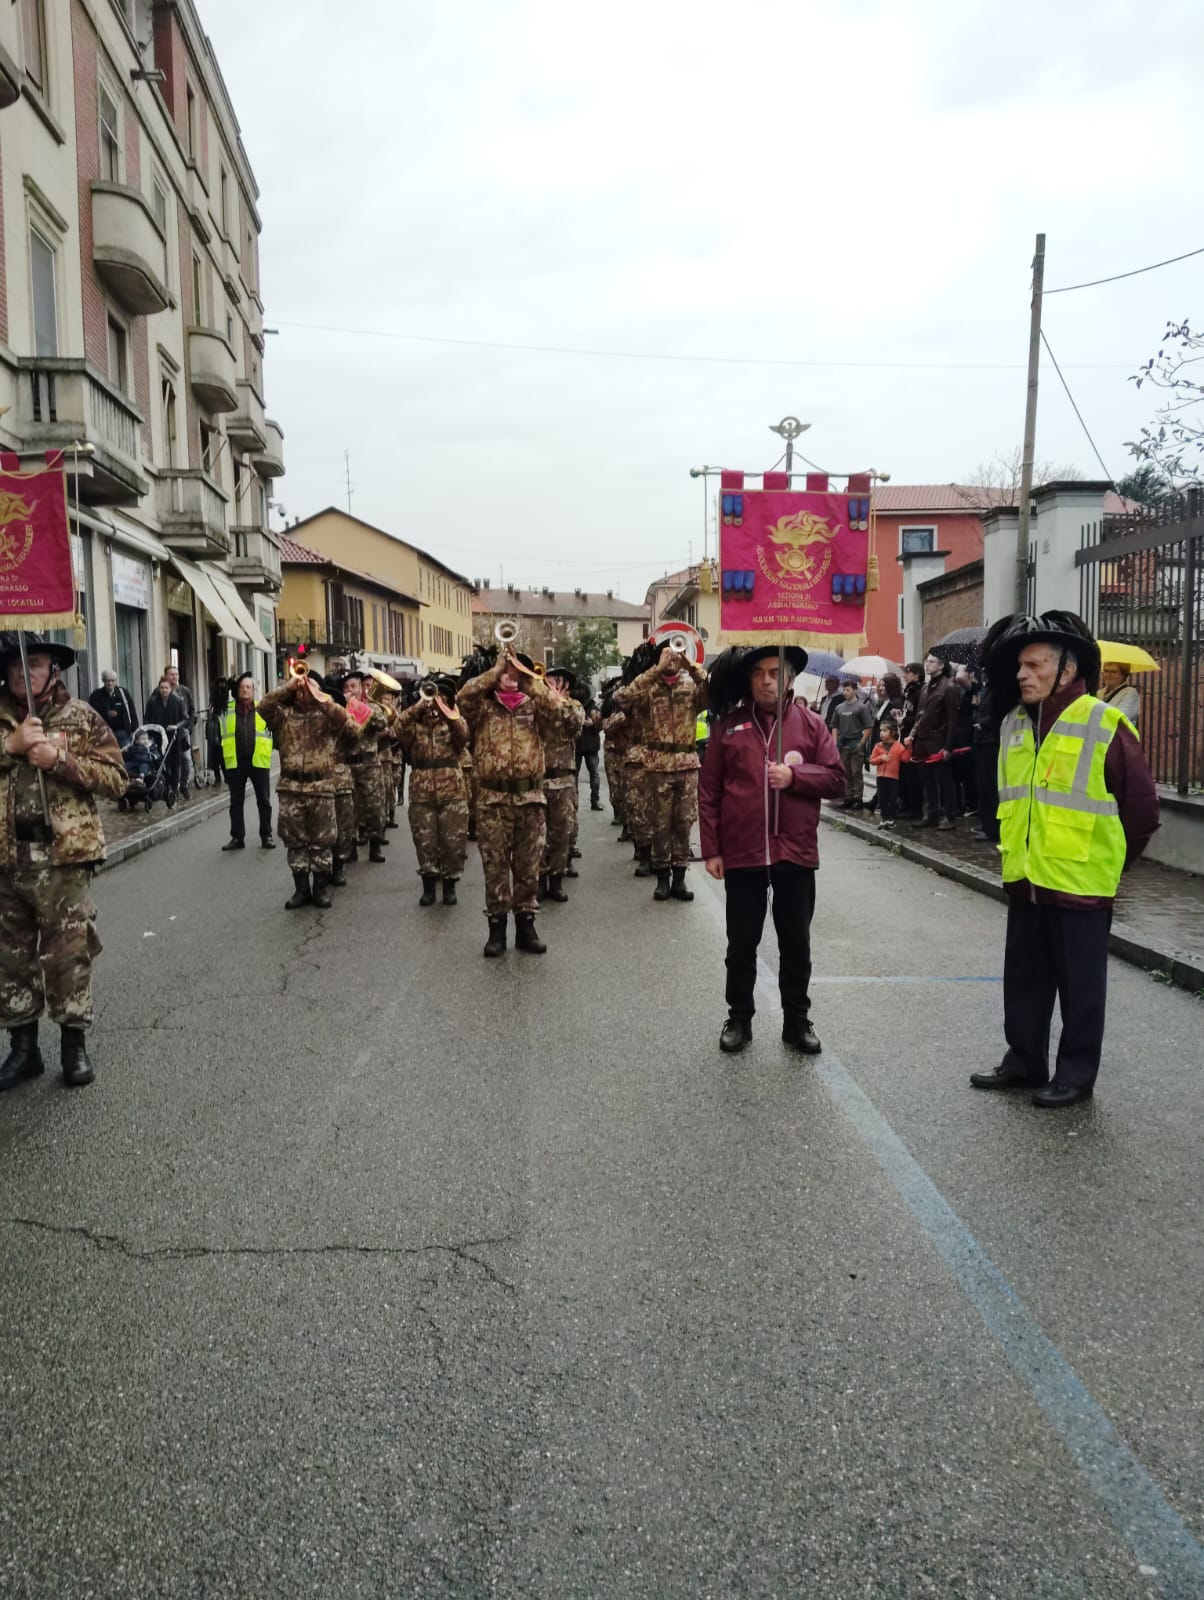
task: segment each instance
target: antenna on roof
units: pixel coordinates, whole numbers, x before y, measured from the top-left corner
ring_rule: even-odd
[[[347,502],[348,513],[351,514],[351,503],[353,491],[350,470],[350,460],[349,451],[345,450],[344,454],[345,462],[345,471]]]

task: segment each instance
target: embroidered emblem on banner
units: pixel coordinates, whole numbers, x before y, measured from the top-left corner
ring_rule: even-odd
[[[34,539],[33,508],[18,494],[10,492],[0,492],[0,572],[11,572],[21,565],[28,555]]]

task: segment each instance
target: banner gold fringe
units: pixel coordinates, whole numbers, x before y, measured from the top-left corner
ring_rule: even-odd
[[[766,646],[795,645],[811,650],[828,650],[841,655],[858,655],[866,649],[867,639],[865,632],[843,635],[814,633],[803,631],[790,631],[783,633],[751,632],[731,632],[721,630],[718,635],[719,647],[738,645],[758,648]]]
[[[75,629],[77,638],[82,634],[86,640],[86,630],[82,617],[76,613],[66,613],[34,614],[26,613],[17,615],[0,615],[0,630],[11,631],[43,632],[49,629]]]

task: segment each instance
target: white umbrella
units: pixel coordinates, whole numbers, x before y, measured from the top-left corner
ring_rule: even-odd
[[[877,679],[890,672],[901,676],[901,666],[879,655],[866,655],[847,661],[842,669],[842,675],[855,676],[859,678],[873,677]]]

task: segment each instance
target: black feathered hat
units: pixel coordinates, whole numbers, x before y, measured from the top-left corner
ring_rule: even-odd
[[[76,661],[76,651],[70,647],[53,641],[38,633],[25,632],[25,645],[27,654],[47,654],[55,664],[61,668],[71,667]],[[12,659],[20,655],[20,646],[16,632],[0,634],[0,671],[5,670]]]

